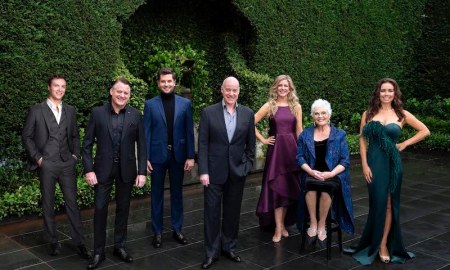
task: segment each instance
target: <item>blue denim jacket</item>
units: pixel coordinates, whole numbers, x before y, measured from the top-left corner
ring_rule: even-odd
[[[327,147],[325,161],[327,165],[331,170],[340,164],[345,167],[344,171],[337,175],[341,183],[341,193],[334,197],[332,207],[333,218],[338,222],[342,230],[350,234],[354,234],[354,222],[349,170],[350,164],[349,154],[345,131],[338,129],[331,125],[331,131],[327,143]],[[299,167],[306,163],[312,168],[314,168],[315,162],[314,131],[314,126],[312,125],[302,132],[298,139],[298,145],[296,159]],[[301,230],[303,224],[304,212],[307,211],[305,199],[305,180],[307,173],[302,170],[300,177],[301,192],[299,198],[297,227]]]

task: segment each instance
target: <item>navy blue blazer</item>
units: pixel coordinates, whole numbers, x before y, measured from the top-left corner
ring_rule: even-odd
[[[146,101],[144,109],[144,124],[147,147],[147,159],[152,163],[164,163],[167,159],[168,152],[167,149],[168,142],[167,129],[167,124],[161,97],[160,95]],[[173,134],[173,146],[175,158],[178,163],[184,163],[188,159],[193,159],[195,155],[192,108],[190,100],[179,96],[175,94],[175,104]]]

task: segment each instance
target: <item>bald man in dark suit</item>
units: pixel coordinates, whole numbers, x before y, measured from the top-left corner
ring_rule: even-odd
[[[205,246],[205,259],[202,265],[203,270],[209,268],[219,257],[221,253],[234,262],[241,262],[240,256],[235,253],[236,249],[239,227],[239,222],[241,205],[246,176],[252,168],[255,154],[255,138],[254,113],[249,108],[237,103],[240,89],[238,80],[233,77],[229,77],[224,80],[221,91],[223,97],[222,101],[206,108],[202,112],[199,126],[198,147],[198,161],[200,181],[204,186],[204,218]],[[221,209],[224,210],[221,216]]]

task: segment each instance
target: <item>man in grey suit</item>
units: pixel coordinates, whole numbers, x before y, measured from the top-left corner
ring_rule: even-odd
[[[72,239],[77,247],[77,253],[85,259],[89,259],[91,255],[84,245],[83,227],[81,221],[80,212],[77,205],[77,183],[75,169],[75,164],[80,155],[80,144],[76,120],[75,108],[62,102],[66,89],[66,81],[63,75],[54,75],[48,81],[48,98],[43,102],[30,107],[22,133],[22,138],[30,161],[28,169],[37,170],[39,178],[44,222],[44,230],[50,244],[50,255],[55,256],[59,254],[60,248],[55,220],[54,207],[56,182],[58,182],[64,197],[66,211],[69,219]]]
[[[238,80],[233,77],[227,77],[221,87],[222,101],[206,108],[202,112],[199,126],[198,145],[198,160],[200,181],[204,186],[204,221],[205,243],[205,259],[201,267],[207,270],[219,257],[220,253],[235,262],[241,262],[241,258],[235,253],[238,235],[241,204],[246,176],[252,168],[255,154],[255,138],[254,115],[253,111],[247,107],[237,103],[240,88]],[[223,215],[220,214],[223,208]]]

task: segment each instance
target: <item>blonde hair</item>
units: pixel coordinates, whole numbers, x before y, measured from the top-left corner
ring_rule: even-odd
[[[269,116],[273,116],[276,114],[278,107],[276,103],[276,101],[278,97],[277,91],[278,85],[281,81],[286,80],[287,80],[289,87],[290,91],[287,97],[290,110],[293,115],[297,115],[298,112],[300,108],[300,105],[299,100],[296,93],[296,89],[290,76],[288,75],[280,75],[275,78],[275,79],[269,90],[269,96],[268,100],[269,108]]]

